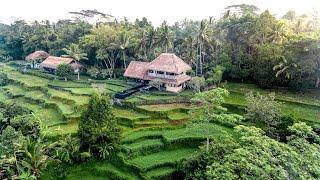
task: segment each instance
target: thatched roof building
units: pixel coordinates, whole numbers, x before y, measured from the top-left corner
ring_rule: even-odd
[[[148,68],[148,69],[173,73],[180,74],[180,73],[188,71],[192,69],[191,67],[180,58],[178,57],[174,54],[167,53],[163,53],[155,59],[153,61],[149,63]]]
[[[185,73],[191,70],[192,68],[180,58],[173,54],[167,53],[163,53],[152,61],[148,63],[146,62],[132,61],[127,68],[124,74],[125,77],[142,80],[144,81],[148,81],[156,79],[160,79],[166,88],[167,91],[177,92],[181,91],[184,86],[185,88],[185,82],[192,78]]]
[[[58,65],[63,64],[68,64],[76,71],[84,67],[80,64],[80,63],[76,61],[72,58],[62,57],[49,56],[48,58],[43,61],[40,65],[40,67],[46,70],[51,71],[55,71],[57,69]]]
[[[27,62],[28,61],[42,61],[49,57],[50,56],[47,52],[43,51],[36,51],[30,54],[25,58]]]

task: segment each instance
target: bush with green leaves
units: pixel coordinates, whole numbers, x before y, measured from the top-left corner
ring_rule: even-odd
[[[86,150],[100,157],[105,158],[109,155],[110,151],[116,147],[119,141],[120,135],[120,130],[114,115],[112,111],[112,106],[110,97],[104,97],[98,94],[93,94],[90,100],[86,110],[82,113],[79,124],[78,137],[79,135],[81,145],[81,149],[85,151]]]
[[[87,74],[92,78],[97,79],[105,79],[109,77],[111,78],[113,74],[113,70],[111,69],[103,69],[99,68],[101,69],[98,68],[92,67],[87,70]]]
[[[199,92],[206,86],[206,82],[204,78],[205,77],[201,77],[195,76],[194,78],[193,76],[191,80],[187,82],[187,87],[191,89],[195,92]]]
[[[36,139],[39,137],[40,133],[40,123],[37,118],[33,115],[24,115],[22,116],[18,116],[10,120],[10,125],[17,130],[19,130],[24,136],[28,136],[34,139]]]
[[[239,143],[239,147],[234,149],[220,158],[213,161],[207,168],[207,175],[209,179],[320,179],[320,170],[319,166],[320,160],[320,148],[319,141],[309,142],[306,135],[310,135],[317,139],[319,138],[309,125],[308,127],[305,123],[298,123],[288,127],[292,134],[292,135],[288,143],[279,142],[264,135],[264,131],[258,128],[254,127],[239,126],[235,129],[242,134]]]
[[[56,71],[56,75],[65,79],[66,82],[67,80],[74,72],[73,68],[68,64],[62,63],[64,64],[59,64]]]
[[[0,73],[0,86],[4,86],[8,84],[9,80],[10,79],[8,79],[6,74]]]
[[[222,79],[223,74],[226,68],[220,65],[219,65],[215,67],[213,71],[214,72],[211,72],[207,80],[206,81],[209,85],[213,85],[213,84],[215,85],[220,83]]]
[[[275,96],[274,94],[270,94],[265,96],[258,93],[255,94],[251,92],[246,96],[247,105],[246,110],[247,112],[245,116],[249,121],[256,123],[261,124],[266,127],[266,131],[268,136],[279,139],[281,138],[277,132],[280,128],[285,122],[285,117],[283,118],[280,110],[280,106],[281,104],[279,102],[275,101]],[[288,127],[282,127],[282,129],[286,129]]]

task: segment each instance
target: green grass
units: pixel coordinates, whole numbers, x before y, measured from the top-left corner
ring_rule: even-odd
[[[284,89],[262,89],[255,85],[254,84],[236,83],[228,82],[225,86],[229,91],[233,92],[237,92],[243,94],[250,92],[250,91],[259,92],[263,94],[268,94],[274,92],[277,100],[292,102],[298,103],[305,104],[320,106],[320,90],[310,90],[303,92],[286,90]]]
[[[20,83],[27,87],[44,87],[48,85],[49,81],[48,79],[42,78],[35,76],[24,74],[23,74],[19,72],[13,68],[9,67],[5,65],[2,65],[1,68],[2,69],[0,72],[2,72],[6,73],[7,77],[12,80],[16,82]]]
[[[292,115],[297,119],[302,121],[306,121],[311,123],[315,123],[319,124],[320,122],[320,108],[315,107],[311,107],[306,105],[291,103],[285,103],[281,105],[281,110],[284,114],[288,115]]]
[[[74,94],[81,95],[91,95],[96,92],[96,90],[90,87],[91,88],[63,88],[68,91],[69,91]]]
[[[78,121],[74,120],[68,122],[67,123],[54,126],[49,127],[48,130],[49,136],[54,136],[52,137],[59,135],[76,134],[78,130]]]
[[[122,142],[133,142],[139,139],[148,138],[152,138],[152,137],[156,138],[162,135],[162,131],[160,130],[141,130],[139,131],[135,131],[128,134],[125,134],[122,140]]]
[[[234,135],[236,135],[232,128],[229,128],[215,124],[210,124],[205,128],[209,128],[204,130],[203,127],[195,127],[183,128],[171,130],[165,130],[162,135],[166,142],[170,143],[175,142],[181,142],[183,141],[187,143],[193,143],[192,140],[198,140],[205,139],[208,135],[212,138],[220,136],[223,136],[227,134]],[[205,132],[209,132],[209,134],[207,133]]]
[[[48,92],[51,96],[51,97],[55,98],[56,97],[62,99],[64,99],[72,101],[76,104],[74,105],[84,105],[88,103],[89,101],[89,97],[87,96],[73,95],[70,93],[65,91],[61,91],[53,89],[49,89]]]
[[[128,169],[124,167],[119,167],[112,164],[108,162],[100,162],[94,161],[92,162],[84,163],[70,167],[69,173],[65,179],[70,180],[80,180],[84,179],[89,180],[94,179],[110,179],[129,180],[136,180],[141,179],[140,176],[132,172],[131,169]]]
[[[171,112],[173,113],[169,113],[168,118],[171,120],[182,120],[189,119],[189,115],[188,113],[178,112]]]
[[[177,169],[172,167],[162,167],[160,168],[154,169],[149,171],[143,174],[148,178],[150,179],[154,179],[165,178],[169,179],[171,174],[175,172],[176,170],[177,172]]]
[[[150,116],[137,112],[132,109],[116,108],[114,108],[114,113],[116,117],[124,118],[132,120],[143,119],[150,118]]]
[[[166,120],[162,119],[153,119],[151,120],[143,120],[134,122],[134,125],[139,126],[143,126],[158,125],[166,125],[168,122]]]
[[[189,105],[184,103],[173,103],[171,104],[161,104],[151,105],[147,105],[137,106],[137,107],[148,111],[159,112],[164,111],[168,111],[176,109],[188,109],[189,107]]]
[[[1,89],[0,90],[0,102],[4,102],[2,103],[7,102],[8,98],[4,91]]]
[[[127,89],[127,87],[117,85],[111,84],[106,84],[106,89],[114,92],[121,92]]]
[[[10,85],[7,85],[3,87],[2,88],[7,91],[10,92],[11,95],[14,96],[20,96],[24,95],[25,91],[26,93],[25,89],[24,89],[20,86],[12,84],[8,84]]]
[[[298,103],[293,101],[289,101],[285,100],[287,101],[282,101],[281,108],[281,112],[286,115],[292,115],[297,119],[304,121],[315,123],[320,123],[320,118],[319,120],[320,114],[320,105],[318,108],[316,105],[312,105],[309,101],[308,104],[305,100],[305,103]],[[234,92],[232,91],[229,96],[229,97],[226,98],[226,104],[234,105],[243,107],[243,112],[244,114],[244,109],[246,105],[246,103],[245,94],[244,94],[240,92]],[[282,100],[286,98],[287,97],[282,97]],[[247,86],[245,87],[249,87],[251,86]],[[304,98],[299,98],[302,99]]]
[[[158,147],[156,148],[161,148],[163,145],[162,141],[160,140],[162,139],[148,139],[144,140],[130,144],[127,144],[123,145],[123,147],[131,151],[139,151],[151,148]]]
[[[137,156],[137,157],[133,159],[128,161],[128,163],[133,165],[138,168],[142,171],[146,171],[150,170],[154,168],[165,166],[175,165],[180,161],[189,157],[194,151],[195,153],[195,149],[187,148],[181,148],[181,149],[162,151],[144,156]]]
[[[88,84],[75,82],[73,81],[66,81],[56,80],[52,80],[54,81],[50,81],[49,85],[58,87],[67,88],[89,88],[92,87]]]

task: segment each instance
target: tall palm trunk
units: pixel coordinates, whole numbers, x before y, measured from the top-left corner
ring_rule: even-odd
[[[199,61],[200,71],[200,75],[204,74],[203,73],[203,69],[202,60],[202,45],[200,42],[200,56],[198,57],[200,57]]]
[[[123,59],[124,69],[126,69],[126,64],[125,51],[123,49]]]
[[[318,88],[320,87],[320,76],[317,77],[317,78],[315,87]]]
[[[80,74],[78,69],[77,75],[77,79],[80,80],[80,75],[78,74]]]

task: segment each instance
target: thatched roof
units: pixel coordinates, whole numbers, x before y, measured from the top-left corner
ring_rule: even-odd
[[[124,74],[125,77],[135,78],[140,79],[144,79],[144,77],[146,74],[147,70],[146,68],[149,63],[147,62],[131,61]]]
[[[57,69],[58,65],[63,64],[70,64],[73,69],[79,69],[83,67],[80,63],[76,62],[73,58],[60,57],[50,56],[48,58],[43,61],[40,65],[40,67],[53,69]]]
[[[191,70],[192,68],[186,63],[181,59],[174,54],[168,53],[162,53],[161,55],[156,58],[156,59],[149,63],[148,68],[149,69],[160,71],[162,71],[179,74],[183,72],[185,72]]]
[[[167,53],[162,53],[161,55],[151,62],[150,63],[137,61],[131,61],[124,74],[125,77],[140,79],[147,80],[152,80],[155,78],[148,75],[147,71],[150,70],[162,71],[172,73],[178,74],[175,79],[160,78],[163,83],[169,83],[179,85],[191,79],[191,77],[180,73],[185,72],[191,70],[191,67],[178,57],[176,55]]]
[[[32,53],[27,56],[26,59],[28,61],[38,61],[38,60],[42,61],[49,57],[50,56],[47,52],[43,51],[36,51]]]

